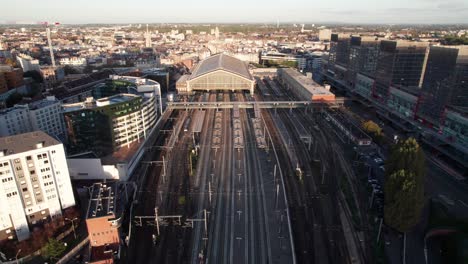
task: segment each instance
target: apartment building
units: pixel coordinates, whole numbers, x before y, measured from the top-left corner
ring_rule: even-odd
[[[2,183],[0,187],[0,240],[16,238],[20,241],[28,238],[32,227],[37,224],[61,216],[62,210],[75,205],[75,201],[67,166],[63,144],[41,131],[32,132],[0,138],[0,179]]]

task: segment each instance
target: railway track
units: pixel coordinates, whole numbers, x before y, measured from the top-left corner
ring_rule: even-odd
[[[304,143],[299,140],[299,136],[294,128],[293,122],[298,121],[303,125],[307,126],[311,120],[305,120],[302,115],[296,116],[291,112],[289,113],[284,110],[280,110],[279,115],[284,125],[287,129],[296,151],[302,173],[305,176],[299,181],[291,165],[287,166],[289,171],[289,177],[286,177],[286,187],[288,191],[294,229],[296,250],[298,258],[298,262],[333,263],[345,263],[349,262],[346,251],[346,244],[343,244],[344,239],[341,233],[341,225],[338,211],[333,205],[337,205],[336,192],[336,187],[329,188],[336,185],[336,179],[333,174],[326,178],[326,182],[321,183],[321,169],[314,166],[313,161],[309,151],[305,148]],[[293,100],[292,96],[285,92],[279,92],[277,88],[277,83],[271,79],[262,84],[269,89],[273,95],[277,96],[279,100]],[[270,127],[275,127],[271,117],[267,115],[266,121]],[[270,128],[274,137],[280,140],[280,137],[275,130]],[[326,160],[323,151],[321,151],[322,160]],[[287,151],[284,148],[283,142],[283,151]],[[272,88],[276,86],[276,90]]]

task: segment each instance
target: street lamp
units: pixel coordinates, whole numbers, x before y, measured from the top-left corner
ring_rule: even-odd
[[[21,249],[20,248],[17,252],[15,257],[16,263],[16,264],[20,263],[18,261],[18,257],[19,253],[23,250]]]
[[[63,219],[66,221],[70,221],[72,224],[72,228],[74,235],[75,241],[77,237],[76,236],[75,228],[74,223],[75,220],[78,220],[78,218],[76,217],[72,219],[66,218]]]

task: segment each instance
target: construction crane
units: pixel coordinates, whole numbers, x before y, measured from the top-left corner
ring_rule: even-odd
[[[46,27],[46,34],[48,42],[48,46],[50,51],[50,55],[53,68],[56,68],[55,59],[54,55],[53,50],[51,39],[51,36],[50,23],[46,22],[42,22],[40,23]],[[55,22],[53,25],[57,26],[61,24],[59,22]]]

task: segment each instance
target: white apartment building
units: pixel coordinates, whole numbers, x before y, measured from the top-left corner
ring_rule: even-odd
[[[62,110],[62,103],[53,96],[48,96],[47,98],[39,101],[33,102],[28,105],[16,105],[13,107],[6,109],[0,110],[0,136],[9,136],[39,130],[43,131],[53,137],[61,140],[65,140],[65,128]]]
[[[45,132],[49,135],[53,137],[57,138],[63,141],[65,138],[65,127],[63,115],[62,110],[62,103],[53,96],[49,96],[45,99],[29,104],[29,115],[32,128],[33,131],[40,130]]]
[[[18,64],[20,64],[20,65],[24,72],[33,71],[40,71],[39,61],[36,59],[35,59],[28,55],[24,54],[20,54],[16,57]]]
[[[61,58],[60,60],[60,64],[63,65],[81,66],[86,66],[87,64],[86,58],[72,57],[70,58]]]
[[[41,131],[37,131],[23,134],[0,138],[0,178],[1,182],[0,189],[0,240],[17,238],[19,241],[28,239],[32,225],[55,218],[62,215],[62,210],[75,205],[75,201],[67,166],[63,145],[59,142]]]
[[[0,110],[0,137],[14,135],[28,132],[32,131],[32,127],[29,118],[29,107],[26,105],[17,105],[10,108]]]

